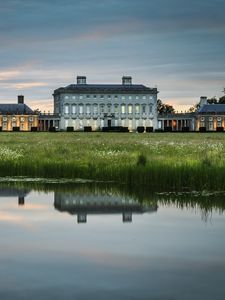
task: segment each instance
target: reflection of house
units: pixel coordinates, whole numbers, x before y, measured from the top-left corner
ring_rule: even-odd
[[[87,84],[85,76],[77,76],[77,84],[72,84],[68,86],[59,88],[54,91],[54,114],[60,114],[60,129],[65,130],[69,127],[75,130],[83,130],[85,126],[95,130],[103,128],[120,127],[127,127],[131,131],[135,131],[138,126],[150,127],[157,128],[157,88],[150,88],[143,85],[132,84],[132,77],[122,77],[122,84]]]
[[[0,186],[0,197],[18,197],[18,205],[24,205],[25,203],[25,198],[28,194],[30,191],[31,190],[18,188],[12,187],[8,187]]]
[[[150,212],[157,211],[157,204],[151,205],[143,205],[136,201],[131,199],[125,199],[121,197],[112,195],[81,194],[83,195],[68,193],[63,193],[55,192],[55,196],[54,205],[56,209],[62,212],[67,212],[73,215],[77,215],[77,223],[86,223],[88,214],[123,214],[123,222],[132,222],[132,213],[141,214],[146,212]]]
[[[24,96],[20,95],[19,97],[18,95],[18,103],[16,104],[0,104],[0,130],[5,131],[30,131],[34,128],[37,128],[38,124],[38,115],[25,104],[24,103]]]

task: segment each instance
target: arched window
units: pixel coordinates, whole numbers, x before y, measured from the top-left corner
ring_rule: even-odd
[[[142,114],[146,114],[146,104],[142,104]]]
[[[65,104],[64,107],[64,112],[66,115],[69,114],[69,104]]]
[[[128,106],[128,114],[132,114],[133,112],[133,106],[134,105],[130,104]]]
[[[121,114],[125,114],[126,112],[126,105],[125,104],[121,104]]]
[[[96,115],[98,114],[98,104],[94,103],[96,104],[93,104],[93,114]]]
[[[104,104],[100,104],[100,112],[103,113],[104,113],[105,109],[105,105]]]
[[[74,104],[72,104],[72,114],[76,114],[76,105]]]
[[[86,104],[86,114],[90,115],[91,111],[91,107],[90,104]]]
[[[107,112],[110,113],[111,113],[111,104],[109,104],[111,103],[107,104]]]
[[[84,110],[83,108],[83,104],[79,104],[79,114],[83,114]]]
[[[118,113],[118,106],[119,108],[118,104],[114,104],[114,112],[117,113]]]
[[[149,106],[149,112],[152,113],[153,111],[153,105],[151,103]]]
[[[140,105],[139,104],[135,104],[135,114],[140,114]]]

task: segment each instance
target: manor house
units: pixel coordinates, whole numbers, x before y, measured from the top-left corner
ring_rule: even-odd
[[[137,84],[133,84],[131,77],[123,76],[121,84],[87,84],[85,76],[78,76],[76,84],[71,84],[65,87],[58,88],[54,92],[54,113],[60,115],[60,121],[59,128],[66,131],[69,126],[75,130],[83,130],[86,126],[91,127],[92,130],[98,130],[107,127],[109,128],[117,126],[128,127],[129,131],[136,131],[138,126],[151,127],[152,129],[156,129],[158,124],[157,119],[157,88],[152,88]]]

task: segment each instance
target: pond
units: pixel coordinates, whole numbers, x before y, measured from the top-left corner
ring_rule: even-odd
[[[223,193],[182,193],[152,194],[147,191],[137,189],[130,192],[132,188],[121,186],[120,188],[109,185],[79,184],[34,184],[33,183],[0,183],[0,299],[158,299],[224,299],[225,291],[224,279],[225,275],[225,214],[225,197]]]

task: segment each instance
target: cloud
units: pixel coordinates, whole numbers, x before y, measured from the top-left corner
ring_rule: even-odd
[[[22,89],[30,89],[34,87],[38,87],[47,86],[48,84],[44,82],[25,82],[23,83],[13,84],[9,87],[11,88]]]
[[[0,71],[0,81],[2,81],[17,77],[20,73],[21,75],[21,72],[17,70],[9,70],[7,71]]]
[[[14,100],[19,88],[27,92],[25,96],[33,101],[40,99],[50,99],[54,89],[74,82],[76,75],[83,74],[91,77],[93,82],[118,82],[124,73],[131,75],[140,83],[162,86],[162,94],[171,98],[173,92],[175,97],[181,94],[194,99],[206,91],[214,94],[214,90],[221,90],[221,80],[224,76],[224,48],[225,20],[224,16],[225,4],[223,0],[206,1],[162,0],[94,0],[54,0],[22,0],[0,1],[0,16],[1,20],[0,29],[1,46],[0,51],[0,78],[2,91],[0,99]],[[183,84],[180,80],[197,83],[192,87]]]

